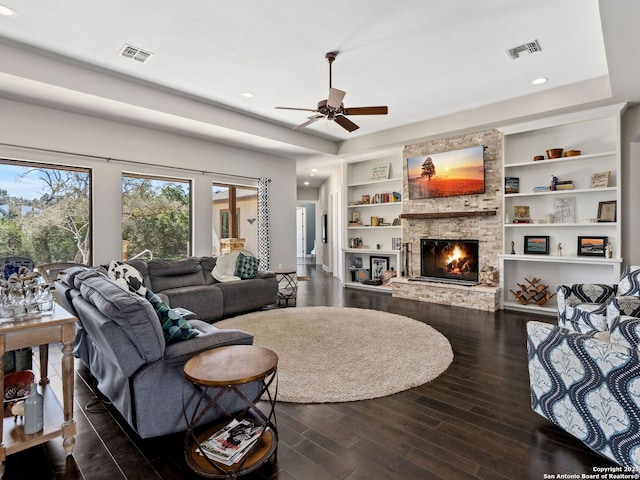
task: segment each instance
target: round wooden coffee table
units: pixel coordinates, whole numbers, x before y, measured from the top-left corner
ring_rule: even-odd
[[[266,348],[250,345],[233,345],[213,349],[194,356],[185,363],[184,370],[185,378],[195,386],[197,391],[194,395],[200,395],[198,406],[187,421],[188,427],[185,439],[185,459],[190,468],[200,475],[211,478],[231,478],[253,471],[266,462],[277,452],[278,434],[275,415],[275,405],[277,393],[277,369],[278,357],[276,353]],[[200,444],[234,420],[248,419],[261,427],[258,439],[242,458],[232,465],[225,465],[206,456]],[[229,412],[218,404],[221,398],[229,393],[236,396],[246,407],[235,414]],[[217,407],[221,408],[227,416],[214,425],[202,426],[200,421],[207,411]],[[250,398],[241,390],[242,386],[251,382],[259,382],[260,386],[259,392],[254,398]],[[266,402],[268,408],[258,408],[257,404],[261,398]]]

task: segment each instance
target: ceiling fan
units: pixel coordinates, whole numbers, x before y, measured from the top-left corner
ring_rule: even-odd
[[[316,109],[311,109],[288,107],[274,107],[277,109],[282,109],[306,111],[314,112],[316,114],[309,117],[307,121],[293,128],[296,129],[301,129],[323,118],[334,121],[349,132],[356,130],[360,127],[345,116],[350,115],[384,115],[388,113],[388,106],[380,106],[358,107],[346,108],[342,102],[347,92],[332,87],[332,65],[339,52],[335,51],[326,53],[325,57],[329,64],[329,94],[328,98],[318,102]]]

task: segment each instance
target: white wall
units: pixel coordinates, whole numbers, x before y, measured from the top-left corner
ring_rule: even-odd
[[[93,262],[98,264],[121,258],[121,173],[125,171],[178,177],[192,180],[194,211],[193,255],[210,255],[212,242],[211,185],[214,177],[201,171],[241,176],[270,178],[271,266],[295,267],[295,230],[296,172],[294,160],[208,142],[174,134],[7,100],[0,100],[0,145],[0,157],[87,167],[93,170],[93,217],[94,221]],[[89,156],[75,156],[32,150],[35,148],[80,153]],[[90,156],[104,157],[141,163],[133,164],[95,158]],[[163,166],[148,166],[146,162]],[[31,148],[11,147],[5,144]]]

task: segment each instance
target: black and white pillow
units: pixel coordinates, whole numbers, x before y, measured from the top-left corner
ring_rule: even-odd
[[[144,297],[146,293],[147,289],[143,284],[143,278],[139,271],[130,265],[116,260],[110,262],[108,273],[108,277],[124,290],[136,293]]]

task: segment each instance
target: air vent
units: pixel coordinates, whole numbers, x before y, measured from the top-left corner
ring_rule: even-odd
[[[536,52],[540,52],[541,48],[538,41],[536,40],[507,50],[506,51],[507,55],[513,60],[518,58],[524,54],[528,55]]]
[[[153,54],[153,53],[139,49],[139,48],[129,45],[125,45],[120,52],[121,56],[135,60],[142,63],[146,62]]]

